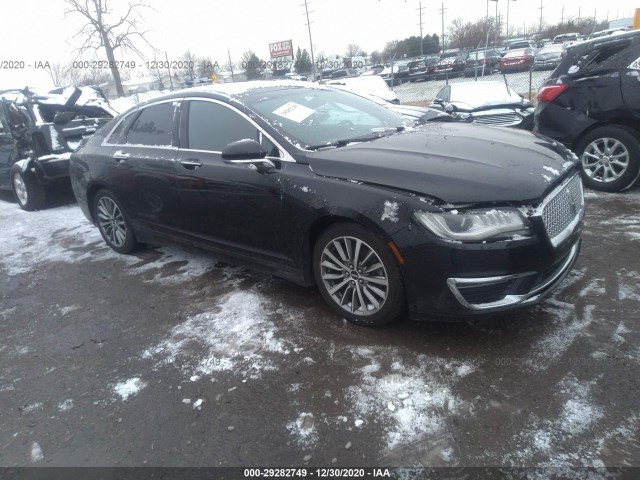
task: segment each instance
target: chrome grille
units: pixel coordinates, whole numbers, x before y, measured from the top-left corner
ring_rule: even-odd
[[[561,242],[562,238],[558,238],[573,221],[582,213],[584,206],[582,183],[579,175],[576,175],[560,190],[550,199],[547,202],[542,211],[542,218],[548,235],[554,245]]]
[[[510,113],[506,114],[484,115],[474,116],[474,122],[478,124],[493,125],[497,126],[506,125],[512,125],[521,121],[521,117],[515,113]]]

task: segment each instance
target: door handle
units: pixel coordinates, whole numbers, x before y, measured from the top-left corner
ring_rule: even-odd
[[[180,162],[184,168],[191,170],[193,170],[201,166],[202,166],[202,162],[197,159],[193,158],[182,160]]]
[[[127,160],[130,156],[130,154],[122,152],[123,151],[118,151],[113,154],[113,158],[120,163],[122,163]]]

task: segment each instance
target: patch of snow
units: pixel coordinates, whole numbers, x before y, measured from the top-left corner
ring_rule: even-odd
[[[640,272],[621,270],[617,274],[619,284],[618,291],[618,296],[619,300],[623,300],[627,299],[635,301],[640,301]]]
[[[423,355],[417,357],[417,365],[411,366],[397,360],[384,370],[378,361],[372,358],[385,358],[382,353],[366,353],[367,349],[357,349],[353,352],[356,362],[364,360],[369,362],[358,369],[362,378],[358,385],[350,386],[347,397],[353,407],[353,413],[356,418],[377,418],[384,427],[386,434],[386,446],[390,449],[399,445],[413,442],[425,435],[433,435],[443,430],[451,413],[458,411],[462,404],[453,393],[452,386],[465,375],[473,370],[473,366],[458,362],[444,362],[440,359]]]
[[[272,318],[276,313],[281,313],[282,309],[276,308],[261,295],[255,292],[238,290],[222,297],[213,310],[193,316],[183,323],[173,328],[168,338],[143,352],[143,357],[157,359],[159,364],[174,364],[185,359],[183,369],[190,375],[196,374],[206,376],[218,371],[236,371],[257,379],[262,371],[275,369],[271,358],[271,354],[288,355],[296,346],[289,341],[279,339],[277,327]],[[194,351],[199,351],[194,364],[193,360]]]
[[[31,461],[32,463],[36,463],[40,462],[44,459],[44,455],[41,447],[38,442],[32,442],[31,449]]]
[[[122,400],[125,401],[131,396],[137,396],[140,391],[147,386],[147,383],[142,381],[139,377],[135,377],[120,383],[116,384],[113,388],[114,393],[121,397]]]
[[[551,173],[556,176],[559,176],[560,174],[561,173],[557,170],[549,166],[543,166],[543,169]]]
[[[62,316],[64,316],[68,314],[81,308],[80,306],[76,305],[73,305],[69,306],[60,308],[60,312]]]
[[[317,443],[318,437],[315,422],[315,418],[312,413],[304,412],[298,415],[297,419],[287,424],[287,428],[298,444],[307,447],[311,447]]]
[[[394,223],[397,223],[399,220],[397,215],[398,213],[398,203],[396,202],[384,201],[384,209],[383,213],[381,217],[381,221],[389,220]]]
[[[70,410],[73,407],[74,403],[73,399],[67,399],[58,404],[58,410],[62,412]]]
[[[36,403],[28,405],[22,409],[23,414],[24,413],[31,413],[37,411],[43,410],[43,403],[41,402],[36,402]]]

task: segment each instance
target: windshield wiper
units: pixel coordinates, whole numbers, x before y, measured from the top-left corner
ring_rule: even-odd
[[[315,150],[323,148],[336,147],[340,147],[345,146],[351,143],[371,141],[386,136],[388,136],[394,133],[402,132],[405,128],[403,125],[398,127],[392,127],[376,128],[372,129],[371,133],[359,136],[328,142],[321,144],[307,146],[306,149],[311,150]]]

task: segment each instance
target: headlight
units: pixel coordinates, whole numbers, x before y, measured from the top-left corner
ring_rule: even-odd
[[[417,221],[436,235],[446,240],[463,241],[479,241],[508,234],[525,236],[531,234],[529,223],[516,209],[479,209],[469,211],[459,212],[455,210],[440,213],[426,212],[415,212],[414,215]]]

